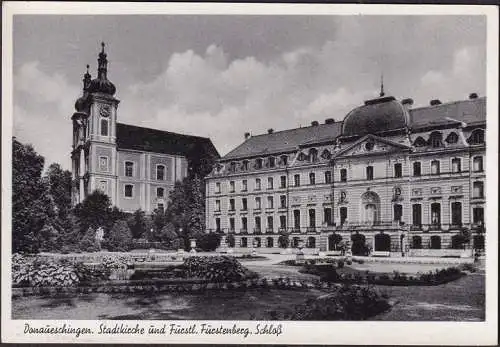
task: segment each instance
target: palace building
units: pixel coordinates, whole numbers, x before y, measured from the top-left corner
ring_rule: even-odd
[[[206,158],[219,158],[218,153],[210,139],[201,137],[180,134],[119,123],[117,111],[119,100],[114,97],[116,90],[114,85],[107,77],[107,56],[103,45],[98,57],[98,78],[92,79],[87,69],[83,79],[83,94],[75,103],[76,112],[72,115],[73,129],[73,149],[71,153],[73,178],[72,199],[74,205],[84,200],[86,196],[95,190],[100,190],[109,196],[113,204],[126,212],[132,212],[138,209],[150,212],[156,209],[164,209],[168,201],[168,196],[176,181],[181,180],[190,173],[196,174]]]
[[[322,123],[313,120],[310,126],[281,131],[268,130],[266,134],[252,136],[246,132],[244,142],[219,160],[206,180],[206,224],[209,231],[221,231],[226,235],[233,234],[236,248],[275,249],[284,245],[280,240],[287,238],[291,247],[303,246],[323,251],[333,251],[343,241],[355,254],[393,255],[408,252],[414,255],[446,254],[446,250],[464,247],[484,248],[485,158],[486,98],[473,93],[467,99],[445,103],[433,99],[429,106],[414,108],[412,99],[397,100],[384,94],[382,85],[381,95],[348,112],[342,121],[327,119]]]

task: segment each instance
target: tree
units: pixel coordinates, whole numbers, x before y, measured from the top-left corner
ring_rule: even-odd
[[[96,252],[100,250],[99,245],[96,239],[96,231],[91,227],[90,226],[82,238],[79,243],[79,248],[81,251],[88,252]]]
[[[203,250],[204,251],[215,251],[218,246],[219,248],[220,242],[222,237],[220,233],[217,233],[214,232],[210,233],[201,233],[197,235],[195,235],[195,237],[197,241],[197,247]]]
[[[56,163],[52,163],[48,168],[44,177],[44,179],[47,183],[49,188],[49,193],[52,197],[57,208],[58,212],[58,216],[62,219],[66,219],[68,213],[71,207],[71,181],[72,177],[71,172],[67,170],[63,170],[60,165]]]
[[[351,236],[352,246],[352,254],[355,255],[367,255],[368,253],[368,248],[366,245],[365,241],[366,239],[364,235],[357,233],[356,233]]]
[[[106,244],[108,251],[128,251],[131,244],[132,239],[132,235],[127,223],[125,220],[117,220],[114,224],[110,231],[109,231],[105,237]]]
[[[100,191],[96,190],[86,197],[84,201],[76,206],[74,210],[75,215],[78,219],[80,225],[80,229],[83,233],[90,227],[95,230],[99,227],[109,228],[119,219],[124,216],[116,207],[112,208],[110,198]]]
[[[290,242],[288,234],[284,233],[281,233],[278,238],[278,244],[280,248],[285,248],[289,247],[289,244]]]
[[[161,242],[163,242],[167,243],[169,248],[173,248],[176,249],[180,247],[181,240],[180,239],[178,234],[176,233],[174,225],[171,223],[167,223],[162,229],[159,234],[158,237]]]
[[[41,231],[44,226],[51,224],[56,215],[56,211],[54,201],[48,193],[48,186],[42,181],[41,176],[44,164],[44,158],[36,152],[31,145],[24,145],[13,138],[12,177],[12,248],[13,252],[38,252],[42,243]]]
[[[138,208],[127,221],[132,233],[133,238],[137,239],[142,238],[147,235],[151,223],[148,222],[145,212]]]
[[[227,246],[231,248],[235,247],[235,238],[233,234],[228,234],[226,237],[226,242]]]

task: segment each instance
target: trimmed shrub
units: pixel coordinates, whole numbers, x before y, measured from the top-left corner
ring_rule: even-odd
[[[212,282],[226,282],[241,281],[250,278],[255,278],[257,275],[240,264],[234,257],[224,256],[216,256],[204,257],[195,256],[187,258],[184,262],[184,266],[186,270],[187,277],[200,278],[208,280]]]
[[[128,251],[131,244],[132,239],[132,235],[129,227],[128,226],[127,222],[123,220],[118,220],[113,226],[105,239],[107,248],[110,251]]]
[[[40,287],[44,286],[57,287],[65,287],[78,285],[79,281],[80,281],[75,268],[73,265],[66,262],[47,261],[36,258],[26,258],[19,255],[14,255],[12,258],[12,280],[14,286],[23,286]]]
[[[221,234],[219,233],[212,232],[210,233],[201,233],[196,235],[197,246],[200,250],[205,251],[215,251],[217,247],[219,247],[221,239]]]

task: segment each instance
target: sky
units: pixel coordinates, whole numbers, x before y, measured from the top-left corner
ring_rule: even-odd
[[[244,132],[260,134],[272,128],[276,131],[310,125],[311,121],[325,122],[326,117],[341,121],[351,109],[378,95],[382,73],[386,93],[399,99],[410,97],[415,101],[414,107],[426,106],[432,98],[444,102],[465,99],[472,91],[484,96],[486,92],[486,18],[481,16],[343,16],[319,15],[315,16],[159,15],[102,15],[94,16],[72,15],[15,15],[13,29],[14,135],[22,142],[32,144],[37,152],[46,157],[46,166],[55,161],[69,170],[72,133],[71,117],[74,111],[74,102],[82,93],[82,79],[87,63],[94,78],[97,73],[97,57],[101,41],[105,41],[108,58],[108,77],[117,88],[119,122],[187,134],[210,137],[222,156],[244,141]]]

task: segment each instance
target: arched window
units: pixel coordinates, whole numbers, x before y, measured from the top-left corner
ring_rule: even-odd
[[[446,142],[450,144],[454,144],[458,142],[458,135],[454,132],[452,132],[447,136],[446,141]]]
[[[157,165],[156,170],[156,176],[157,180],[165,180],[165,166],[163,165]]]
[[[414,146],[419,147],[421,147],[426,146],[426,142],[423,138],[419,136],[414,142]]]
[[[485,142],[484,135],[484,130],[480,129],[475,129],[477,130],[474,130],[468,140],[468,143],[471,144],[482,144]]]
[[[100,122],[101,130],[101,136],[108,136],[109,134],[109,123],[108,119],[102,118]]]
[[[432,132],[430,136],[429,141],[430,145],[434,148],[438,148],[443,146],[442,138],[442,134],[439,132]]]

